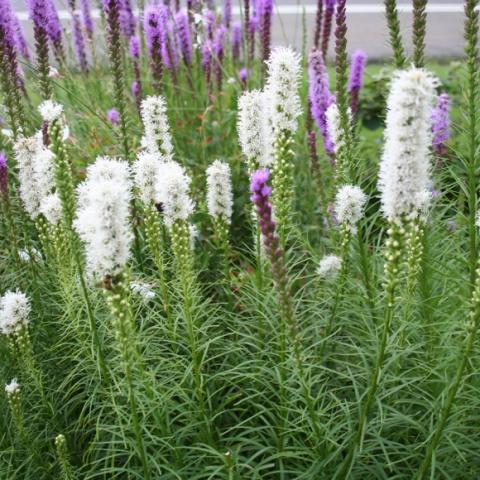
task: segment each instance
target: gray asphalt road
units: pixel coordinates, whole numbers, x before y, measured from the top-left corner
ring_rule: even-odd
[[[367,52],[370,58],[375,59],[390,55],[391,51],[388,42],[388,35],[381,1],[369,0],[348,0],[347,4],[348,40],[348,47],[350,51],[361,48]],[[461,12],[463,3],[458,0],[430,0],[428,5],[431,10],[428,14],[426,45],[427,55],[434,57],[460,57],[463,53],[463,26],[464,18]],[[315,3],[311,1],[306,2],[293,0],[276,0],[273,33],[273,44],[289,44],[301,49],[302,43],[304,17],[309,43],[313,34]],[[412,17],[411,12],[401,11],[400,16],[403,37],[409,50],[411,46],[411,30]],[[25,17],[25,2],[21,0],[13,0],[14,9]],[[59,10],[67,11],[65,0],[56,0]],[[411,8],[411,2],[399,0],[399,8]],[[333,41],[329,52],[333,54]],[[97,6],[96,0],[92,0],[92,5]],[[23,23],[28,31],[28,22]]]

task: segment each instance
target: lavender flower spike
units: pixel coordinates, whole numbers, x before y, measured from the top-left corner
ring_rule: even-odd
[[[119,112],[115,109],[113,108],[107,111],[107,118],[109,122],[113,125],[118,125],[120,121],[120,117]]]
[[[80,18],[77,12],[72,12],[73,30],[74,43],[77,59],[80,66],[81,70],[85,72],[88,71],[88,65],[83,34],[81,26]]]
[[[0,152],[0,200],[6,200],[8,197],[8,171],[7,160],[6,156],[4,152]]]
[[[335,8],[336,0],[326,0],[325,7],[325,11],[323,19],[321,50],[324,58],[326,58],[332,27],[332,20],[335,12]]]
[[[232,26],[232,56],[234,61],[238,61],[240,54],[240,50],[242,38],[242,25],[241,21],[235,21]]]
[[[265,63],[269,59],[270,55],[271,45],[271,32],[272,24],[273,4],[273,0],[260,0],[259,10],[262,53],[262,59]]]
[[[449,129],[450,123],[449,119],[450,103],[450,96],[446,93],[442,93],[437,97],[437,101],[431,115],[433,139],[432,142],[433,149],[439,156],[445,155],[447,149],[445,143],[449,139],[450,133]]]
[[[129,52],[132,58],[137,59],[140,57],[140,40],[138,36],[132,36],[129,41]]]
[[[355,114],[358,108],[359,93],[363,85],[363,80],[365,67],[367,59],[367,54],[363,50],[359,49],[352,54],[351,67],[351,72],[350,76],[348,89],[350,93],[351,99],[351,105],[352,115],[356,115]]]
[[[92,41],[94,28],[93,27],[93,22],[91,12],[90,0],[80,0],[80,4],[82,15],[83,23],[89,39]]]
[[[175,20],[177,35],[177,39],[180,49],[183,60],[186,65],[190,65],[192,61],[192,46],[188,16],[185,12],[180,11],[175,14]]]
[[[229,28],[231,23],[232,17],[232,0],[224,0],[224,2],[223,7],[224,5],[223,14],[223,22],[227,29]]]
[[[329,81],[327,71],[324,63],[323,56],[320,50],[313,50],[309,56],[309,66],[308,70],[309,82],[309,98],[312,116],[318,127],[323,138],[324,148],[328,155],[334,155],[334,146],[327,125],[326,111],[335,100],[329,89]]]
[[[15,40],[17,49],[26,60],[30,60],[30,54],[28,45],[24,35],[23,30],[16,14],[12,14],[12,24],[14,31]]]

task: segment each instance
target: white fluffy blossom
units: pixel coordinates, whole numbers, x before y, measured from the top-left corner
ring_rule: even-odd
[[[329,279],[333,279],[337,276],[339,272],[341,267],[342,261],[338,256],[334,255],[326,255],[320,261],[316,271],[317,275],[322,278]]]
[[[113,175],[100,168],[89,168],[86,179],[78,188],[77,192],[79,199],[77,216],[74,222],[74,226],[81,239],[85,243],[88,273],[92,276],[98,278],[117,275],[123,270],[130,256],[130,245],[133,237],[129,220],[129,207],[131,196],[131,183],[128,176],[128,167],[124,161],[110,159],[109,167],[113,167],[112,161],[117,163],[117,175]]]
[[[44,197],[40,205],[40,211],[45,217],[48,222],[52,225],[57,225],[61,221],[62,215],[62,207],[60,198],[57,193],[53,193],[48,195]]]
[[[411,68],[397,74],[393,80],[387,102],[387,111],[385,135],[385,146],[380,166],[379,181],[379,189],[381,193],[382,210],[387,218],[397,221],[403,216],[414,217],[426,209],[426,193],[430,180],[430,167],[431,159],[429,149],[431,145],[431,109],[435,99],[435,91],[436,81],[425,69]]]
[[[299,93],[299,83],[301,72],[301,57],[289,47],[277,47],[272,52],[270,58],[267,63],[268,67],[268,77],[266,89],[269,93],[269,97],[271,104],[271,120],[275,133],[286,131],[295,132],[298,126],[297,118],[301,115],[301,103]]]
[[[157,183],[157,197],[163,208],[163,213],[166,225],[170,227],[178,220],[187,220],[194,210],[194,204],[191,199],[189,190],[191,181],[189,177],[182,166],[175,162],[171,161],[165,163],[160,166],[159,175]]]
[[[265,141],[263,123],[264,118],[263,107],[263,92],[256,90],[244,92],[238,101],[238,120],[237,127],[240,145],[243,153],[248,161],[259,162],[264,152],[264,147]]]
[[[133,293],[142,297],[145,302],[147,302],[155,297],[155,293],[150,285],[144,282],[136,281],[132,281],[130,284],[130,288],[132,292]]]
[[[166,111],[166,102],[162,96],[149,96],[141,102],[141,114],[144,127],[144,136],[141,142],[148,152],[152,153],[156,153],[162,156],[167,161],[172,159],[173,151],[172,143]]]
[[[59,118],[63,111],[63,107],[61,104],[57,103],[52,100],[45,100],[39,105],[38,109],[43,120],[47,122],[53,122]]]
[[[27,249],[22,249],[18,251],[19,260],[25,263],[29,262],[33,259],[36,263],[42,261],[42,257],[40,251],[34,247],[31,247],[30,253]]]
[[[31,308],[29,298],[23,293],[17,290],[16,292],[8,291],[0,299],[0,332],[5,335],[11,335],[20,331],[28,325]]]
[[[11,382],[5,385],[5,391],[8,397],[9,396],[14,395],[18,393],[20,390],[20,385],[17,380],[16,378],[15,378],[11,380]]]
[[[367,198],[364,192],[357,186],[349,185],[345,185],[340,187],[335,197],[335,211],[338,221],[350,229],[353,234],[356,230],[356,225],[363,216],[364,214],[364,208]]]
[[[54,162],[54,154],[48,149],[44,148],[37,136],[19,139],[14,146],[14,153],[17,164],[20,187],[20,195],[25,209],[33,220],[40,214],[40,205],[45,196],[51,193],[55,185],[54,174],[55,165]]]
[[[190,247],[192,251],[195,249],[196,243],[199,236],[199,231],[197,227],[194,224],[190,224],[189,226],[190,242]]]
[[[157,203],[156,186],[160,167],[162,163],[158,154],[146,152],[141,152],[138,156],[132,167],[133,171],[135,184],[138,190],[140,198],[144,204],[148,204],[151,202]]]
[[[335,153],[341,145],[343,141],[341,131],[340,118],[340,114],[336,103],[332,103],[327,109],[325,113],[328,133],[332,141],[334,148]]]
[[[216,160],[207,168],[207,206],[209,214],[215,219],[220,218],[230,224],[231,219],[233,202],[230,167],[226,163]]]

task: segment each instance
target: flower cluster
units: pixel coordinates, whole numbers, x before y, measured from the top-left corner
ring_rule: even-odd
[[[338,222],[347,228],[351,233],[355,233],[356,229],[356,225],[363,216],[364,214],[364,209],[367,198],[364,192],[357,186],[345,185],[340,187],[335,198],[335,211]]]
[[[301,114],[301,104],[298,91],[301,68],[301,60],[299,55],[290,48],[282,47],[278,47],[273,50],[270,58],[267,63],[268,67],[268,78],[266,88],[266,92],[268,92],[268,100],[271,104],[270,111],[270,119],[276,136],[282,132],[287,131],[292,133],[296,131],[298,126],[298,118]]]
[[[77,216],[74,222],[74,227],[86,246],[87,269],[90,276],[99,279],[107,277],[114,277],[122,272],[130,256],[130,245],[133,237],[129,220],[129,206],[131,198],[131,188],[128,164],[124,161],[105,158],[99,158],[96,163],[88,168],[86,180],[78,188],[78,209]]]
[[[141,112],[144,129],[143,145],[148,152],[158,154],[166,160],[172,160],[173,149],[166,111],[166,105],[163,96],[150,96],[141,102]]]
[[[449,128],[450,126],[449,114],[450,108],[450,98],[447,93],[443,93],[437,97],[436,105],[431,114],[433,139],[432,143],[434,151],[439,155],[444,155],[446,151],[446,143],[449,138],[450,134]]]
[[[430,183],[430,150],[432,134],[431,129],[431,110],[435,97],[436,80],[425,70],[416,68],[411,68],[397,74],[393,80],[387,102],[387,112],[384,150],[380,166],[379,181],[379,189],[381,193],[382,210],[387,218],[399,222],[403,215],[412,218],[417,216],[423,211],[430,196],[427,190]]]
[[[14,153],[17,166],[20,185],[20,196],[27,212],[32,219],[36,219],[40,212],[41,205],[43,201],[52,191],[55,185],[54,172],[55,168],[54,155],[51,151],[43,146],[40,134],[33,137],[21,138],[14,144]]]
[[[39,105],[38,109],[42,118],[46,122],[52,122],[60,118],[63,111],[63,106],[60,104],[52,100],[45,100]]]
[[[342,265],[342,260],[338,256],[334,255],[326,255],[320,261],[316,271],[317,275],[321,278],[331,280],[337,277],[338,274]]]
[[[215,219],[221,219],[229,224],[231,220],[233,202],[231,180],[230,175],[230,167],[226,164],[216,159],[207,169],[207,206],[209,214]]]
[[[29,298],[23,293],[17,290],[16,292],[8,291],[0,298],[0,332],[4,335],[10,336],[20,333],[28,326],[31,307]]]

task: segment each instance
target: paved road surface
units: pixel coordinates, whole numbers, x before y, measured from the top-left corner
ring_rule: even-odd
[[[364,49],[372,59],[390,55],[390,50],[382,2],[378,0],[348,0],[347,5],[348,39],[348,47],[350,51],[360,48]],[[430,0],[428,4],[429,9],[426,40],[427,46],[427,54],[434,57],[449,56],[461,56],[463,52],[463,3],[458,0]],[[300,48],[302,44],[302,25],[304,14],[308,32],[309,43],[313,34],[312,29],[315,16],[315,1],[287,0],[276,0],[273,33],[273,44],[288,44]],[[410,47],[412,17],[411,12],[411,3],[406,0],[399,0],[400,17],[403,35],[406,43]],[[24,0],[13,0],[13,6],[22,19],[26,19],[25,4]],[[62,14],[67,14],[66,0],[55,0]],[[30,27],[24,22],[27,32]],[[92,4],[96,6],[96,1],[92,0]],[[216,1],[221,4],[221,0]]]

